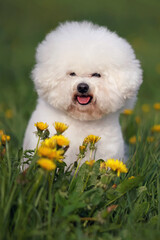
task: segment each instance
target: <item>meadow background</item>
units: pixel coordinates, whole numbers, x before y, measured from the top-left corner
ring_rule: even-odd
[[[27,1],[21,0],[0,0],[0,90],[0,109],[4,111],[8,109],[12,109],[13,119],[5,120],[0,120],[0,129],[4,126],[7,132],[12,130],[12,134],[17,145],[21,146],[25,128],[30,115],[36,104],[36,95],[33,84],[30,78],[30,74],[35,62],[35,50],[38,43],[44,39],[45,35],[57,26],[61,22],[68,20],[89,20],[101,25],[107,26],[110,30],[115,31],[121,36],[125,38],[132,44],[138,59],[140,59],[143,70],[144,81],[139,92],[138,104],[147,103],[152,104],[160,100],[160,16],[159,12],[160,8],[160,0],[155,0],[151,1],[147,0],[137,0],[133,1],[129,0],[113,0],[115,1],[102,0],[98,1],[94,0],[81,1],[83,0],[42,0]],[[3,115],[1,110],[1,117]]]
[[[30,0],[26,1],[22,0],[0,0],[0,129],[3,129],[11,138],[12,160],[16,159],[17,152],[21,147],[25,129],[30,116],[35,107],[37,95],[30,77],[30,74],[35,62],[35,50],[38,43],[44,39],[45,35],[57,26],[58,24],[67,20],[89,20],[100,25],[106,26],[111,30],[117,32],[121,37],[125,38],[130,42],[134,49],[137,57],[141,62],[143,70],[143,77],[144,81],[139,92],[139,95],[135,110],[134,116],[129,116],[129,119],[122,117],[121,121],[125,140],[127,141],[132,135],[143,134],[142,141],[135,148],[130,150],[133,154],[138,150],[138,155],[136,158],[136,167],[129,175],[148,172],[150,178],[146,178],[145,183],[148,189],[148,194],[145,199],[150,203],[150,209],[156,209],[149,213],[145,219],[153,218],[155,229],[147,225],[139,228],[136,233],[135,227],[139,225],[134,225],[132,221],[133,213],[129,220],[128,224],[120,235],[114,232],[115,238],[111,235],[107,235],[109,239],[134,239],[132,235],[130,236],[126,229],[129,227],[129,231],[135,234],[135,238],[142,239],[158,239],[160,227],[160,193],[157,189],[159,186],[159,177],[158,173],[159,169],[159,140],[154,147],[149,149],[149,145],[145,145],[145,139],[150,133],[150,128],[155,124],[160,124],[160,114],[155,113],[153,109],[153,104],[160,101],[160,4],[160,0],[113,0],[115,1],[107,0],[44,0]],[[134,119],[138,114],[146,123],[139,129],[135,126]],[[142,112],[141,106],[146,103],[150,108],[149,112]],[[134,200],[130,199],[128,194],[127,202],[132,210]],[[79,229],[77,230],[77,239],[85,238]],[[99,236],[94,239],[106,239]],[[125,209],[123,213],[127,218]],[[57,230],[60,235],[61,229]],[[154,174],[155,168],[157,176]],[[18,239],[23,239],[23,235]],[[64,235],[61,239],[66,239]],[[41,239],[36,237],[33,239]],[[0,217],[0,222],[3,222]]]

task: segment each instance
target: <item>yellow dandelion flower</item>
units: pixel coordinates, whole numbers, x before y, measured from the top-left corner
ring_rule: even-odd
[[[10,136],[6,135],[2,135],[1,138],[2,145],[3,144],[7,143],[6,142],[6,141],[9,142],[10,140]]]
[[[56,135],[50,138],[54,141],[56,141],[57,145],[62,146],[68,146],[70,142],[68,138],[67,138],[62,135]]]
[[[125,109],[123,112],[124,115],[129,115],[133,114],[133,110],[129,109]]]
[[[130,180],[135,178],[135,176],[132,176],[128,178]]]
[[[131,136],[133,137],[129,138],[129,143],[131,144],[135,144],[137,139],[136,140],[136,136]]]
[[[4,135],[4,131],[2,130],[0,130],[0,136]]]
[[[43,131],[44,130],[48,128],[48,124],[46,123],[40,122],[38,122],[34,124],[37,128],[37,130]]]
[[[101,137],[93,135],[88,135],[84,140],[84,144],[89,143],[95,144],[96,143],[101,139]]]
[[[148,104],[143,104],[142,106],[142,110],[144,113],[148,113],[150,110],[150,105]]]
[[[110,159],[105,162],[106,168],[110,168],[112,170],[117,172],[117,175],[119,178],[120,174],[121,173],[127,173],[128,171],[127,167],[126,166],[122,161],[113,159]]]
[[[5,117],[9,119],[13,117],[13,111],[10,109],[9,109],[5,111]]]
[[[100,165],[100,170],[106,169],[106,166],[105,162],[101,162]]]
[[[95,161],[96,160],[92,160],[88,161],[85,161],[85,165],[86,164],[92,167],[94,165]]]
[[[156,110],[160,110],[160,103],[155,103],[153,106],[154,109]]]
[[[44,169],[48,171],[51,171],[56,169],[56,164],[52,161],[50,159],[42,158],[38,160],[37,163],[39,165]]]
[[[152,132],[160,132],[160,124],[158,125],[154,125],[151,129]]]
[[[138,125],[141,121],[141,118],[138,116],[137,117],[136,115],[135,120]]]
[[[57,134],[62,134],[67,128],[68,130],[68,125],[65,124],[60,122],[55,122],[54,126],[57,132]]]
[[[41,144],[41,146],[46,147],[53,149],[56,148],[56,141],[57,140],[53,139],[53,137],[49,138],[48,138],[44,140]]]
[[[56,160],[62,159],[64,158],[63,153],[64,155],[64,150],[60,149],[59,150],[50,148],[49,147],[41,146],[38,150],[38,155],[42,157],[46,157],[50,159],[58,159]]]
[[[138,141],[136,140],[141,141],[141,137],[139,135],[138,140],[136,136],[131,136],[133,137],[129,138],[129,142],[130,144],[134,144]]]
[[[154,141],[154,137],[152,136],[148,136],[147,138],[147,142],[150,143]]]

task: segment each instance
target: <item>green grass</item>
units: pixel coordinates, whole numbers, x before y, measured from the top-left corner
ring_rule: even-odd
[[[72,171],[64,169],[65,164],[57,163],[58,168],[50,173],[38,167],[37,162],[38,155],[34,155],[31,158],[32,163],[26,173],[21,173],[19,168],[22,155],[22,151],[12,146],[12,141],[6,145],[1,145],[0,172],[0,225],[1,239],[86,239],[139,239],[158,239],[160,232],[160,145],[159,147],[160,136],[158,132],[151,132],[152,122],[156,123],[160,113],[152,109],[150,113],[144,113],[140,111],[141,122],[137,125],[135,121],[136,112],[129,116],[123,115],[121,117],[123,132],[128,143],[133,133],[137,135],[137,143],[129,145],[130,158],[127,163],[128,173],[121,173],[120,178],[113,172],[100,171],[100,160],[96,161],[92,168],[84,163],[80,168],[76,177],[73,176],[76,169],[76,164]],[[147,136],[155,137],[153,142],[147,142]],[[6,153],[2,154],[4,149],[6,149]],[[146,121],[147,115],[150,121]],[[133,175],[134,179],[128,179]],[[112,188],[115,183],[116,187]]]
[[[160,159],[159,134],[154,134],[155,139],[154,143],[147,143],[146,138],[152,134],[150,129],[155,124],[160,124],[160,114],[153,109],[153,102],[160,102],[159,92],[160,86],[160,58],[160,49],[159,45],[160,39],[159,31],[160,19],[159,14],[160,2],[156,0],[151,1],[147,0],[134,1],[120,0],[110,1],[102,0],[76,1],[70,0],[66,1],[36,0],[32,1],[16,0],[0,1],[0,50],[1,54],[0,63],[0,126],[11,138],[6,155],[0,161],[0,239],[87,239],[111,239],[115,240],[124,239],[159,239],[160,229]],[[90,20],[101,25],[106,26],[128,40],[132,45],[137,56],[140,60],[144,71],[144,81],[139,92],[138,100],[133,116],[121,116],[121,121],[124,137],[127,143],[132,135],[141,136],[141,140],[134,145],[130,145],[130,159],[127,164],[129,170],[128,174],[122,174],[120,178],[115,177],[114,181],[119,185],[123,182],[124,186],[108,193],[102,184],[105,179],[101,179],[97,162],[94,167],[97,173],[92,175],[93,186],[90,180],[85,190],[82,194],[78,190],[84,183],[87,167],[85,166],[80,170],[73,187],[69,193],[68,189],[72,176],[68,173],[57,175],[51,188],[46,175],[44,175],[37,188],[28,199],[41,173],[38,169],[31,169],[29,173],[21,176],[18,167],[21,156],[21,148],[24,132],[31,113],[36,105],[36,94],[30,78],[30,72],[34,65],[35,48],[48,32],[52,30],[58,23],[67,20],[82,20],[84,19]],[[129,184],[124,184],[132,174],[137,179],[133,188],[129,189]],[[112,212],[106,215],[106,207],[110,203],[119,206]],[[149,104],[151,108],[150,113],[143,113],[140,106],[145,103]],[[12,117],[8,118],[4,115],[8,109],[12,109]],[[142,120],[138,126],[135,122],[135,118],[138,114]],[[83,217],[91,217],[92,221],[83,221]],[[124,194],[121,196],[122,190]]]

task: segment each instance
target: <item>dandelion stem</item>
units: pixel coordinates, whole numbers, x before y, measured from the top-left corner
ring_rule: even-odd
[[[72,173],[72,171],[74,168],[74,163],[70,170]],[[80,157],[78,157],[76,161],[77,163],[79,161]],[[67,171],[68,171],[70,167],[70,165],[68,169],[67,167]]]
[[[89,173],[83,187],[82,192],[83,193],[86,187],[90,176],[90,171]]]
[[[11,163],[9,155],[9,150],[8,143],[6,140],[6,152],[8,167],[8,175],[9,175],[8,179],[10,182],[11,172]]]
[[[94,158],[93,159],[97,158],[96,157],[96,152],[97,148],[95,146],[94,153]]]
[[[97,218],[87,217],[83,217],[79,219],[82,221],[97,221]]]
[[[50,231],[51,223],[52,210],[53,202],[52,188],[55,174],[55,169],[50,177],[49,186],[49,201],[48,216],[48,231]]]
[[[37,197],[35,201],[35,207],[37,207],[39,202],[41,198],[41,196],[45,188],[46,183],[46,179],[47,179],[46,177],[42,187],[39,192]]]
[[[158,197],[158,219],[157,228],[159,231],[160,227],[160,185],[159,176],[159,172],[157,172],[157,183]]]
[[[37,144],[35,151],[35,155],[37,153],[39,144],[40,142],[40,136],[39,136]]]
[[[28,202],[30,202],[31,199],[35,193],[40,183],[43,176],[43,172],[40,172],[39,176],[36,181],[30,193],[28,198]]]
[[[15,192],[17,188],[16,189],[17,185],[15,184],[14,184],[11,192],[8,200],[4,210],[4,218],[5,220],[10,209],[12,204],[11,204],[13,200],[14,194],[15,196]]]
[[[69,186],[69,190],[70,190],[73,183],[78,170],[81,163],[82,157],[80,157],[79,160],[79,162],[74,174],[74,175]]]
[[[117,197],[116,197],[112,200],[108,202],[105,206],[106,208],[108,206],[115,201],[120,198],[124,195],[125,195],[127,191],[123,193]]]
[[[89,160],[92,160],[93,149],[91,149],[90,152]]]
[[[37,197],[35,201],[35,207],[37,207],[41,196],[45,188],[44,189],[44,185],[43,185],[39,192]]]

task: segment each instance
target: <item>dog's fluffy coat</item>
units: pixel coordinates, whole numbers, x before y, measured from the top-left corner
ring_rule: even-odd
[[[98,149],[95,157],[105,159],[112,158],[124,159],[124,143],[119,122],[119,114],[125,108],[129,108],[133,107],[136,99],[137,92],[142,82],[142,72],[139,61],[136,58],[133,50],[128,42],[106,28],[104,28],[86,21],[82,22],[66,22],[47,35],[44,41],[38,46],[36,56],[36,64],[32,73],[32,77],[39,97],[36,109],[33,113],[30,120],[26,131],[23,145],[24,149],[33,149],[36,147],[37,139],[33,132],[35,131],[34,123],[41,121],[48,123],[50,132],[54,133],[53,123],[56,121],[66,123],[69,127],[65,134],[70,140],[70,147],[67,152],[66,164],[69,164],[73,162],[78,151],[79,146],[87,135],[92,134],[102,137],[98,144]],[[89,87],[88,91],[84,93],[78,92],[77,86],[82,83]],[[88,103],[86,96],[91,100]],[[81,99],[79,103],[78,97]]]

